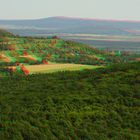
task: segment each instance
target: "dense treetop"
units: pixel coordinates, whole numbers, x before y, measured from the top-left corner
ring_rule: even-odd
[[[2,140],[47,140],[72,140],[70,139],[79,140],[109,140],[120,139],[125,140],[134,139],[138,139],[140,135],[140,95],[140,63],[134,63],[132,64],[120,64],[96,70],[88,70],[76,72],[66,72],[47,74],[32,75],[27,77],[23,76],[13,77],[6,79],[1,77],[0,84],[0,103],[1,107],[0,111],[0,136]]]

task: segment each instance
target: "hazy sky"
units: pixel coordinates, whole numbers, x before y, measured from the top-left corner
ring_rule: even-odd
[[[110,19],[133,20],[140,20],[140,0],[0,0],[0,19],[28,19],[33,18],[33,19],[50,17],[53,16],[60,16],[79,17],[89,18]]]

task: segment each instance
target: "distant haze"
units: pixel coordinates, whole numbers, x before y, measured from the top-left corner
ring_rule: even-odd
[[[127,22],[107,20],[96,20],[76,18],[56,17],[50,17],[52,18],[47,18],[35,20],[0,20],[0,27],[3,28],[8,29],[14,33],[20,35],[32,36],[33,35],[41,36],[45,36],[49,34],[53,34],[58,35],[66,33],[69,34],[85,34],[112,35],[125,35],[140,36],[140,22]]]
[[[140,0],[0,0],[0,19],[32,19],[45,18],[55,16],[79,17],[84,18],[88,18],[107,19],[131,20],[140,21],[140,7],[139,9],[140,4]]]

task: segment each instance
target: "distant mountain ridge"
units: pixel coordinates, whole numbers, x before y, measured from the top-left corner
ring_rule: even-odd
[[[62,17],[51,17],[47,18],[38,19],[30,20],[0,20],[0,27],[4,27],[10,29],[25,29],[36,30],[38,33],[40,29],[45,31],[42,33],[72,33],[91,34],[100,34],[119,35],[140,35],[140,21],[126,21],[108,20],[89,19],[81,18]],[[22,35],[21,31],[20,34]]]

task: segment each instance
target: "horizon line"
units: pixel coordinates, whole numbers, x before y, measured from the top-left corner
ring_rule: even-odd
[[[77,20],[75,19],[79,20],[77,19],[82,20],[92,20],[90,21],[94,20],[99,21],[104,21],[119,22],[138,22],[139,24],[140,20],[135,20],[123,19],[125,20],[121,19],[116,19],[102,18],[90,18],[84,17],[86,18],[82,17],[78,17],[66,16],[49,16],[51,17],[48,17],[44,18],[46,17],[35,18],[21,19],[0,19],[1,20],[11,21],[14,20],[14,21],[21,20],[21,21],[24,20],[41,20],[51,18],[67,19],[73,19]]]

